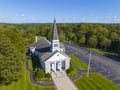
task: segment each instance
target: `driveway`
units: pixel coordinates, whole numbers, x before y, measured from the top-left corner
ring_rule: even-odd
[[[57,88],[57,90],[79,90],[77,88],[69,78],[63,70],[62,73],[58,72],[57,74],[56,72],[56,76],[57,77],[53,76],[54,85],[55,84]],[[52,73],[52,75],[53,75],[53,74]]]
[[[110,58],[103,55],[97,54],[99,53],[92,52],[91,66],[92,68],[91,72],[98,72],[102,74],[109,79],[115,83],[119,85],[120,85],[120,62],[116,61],[115,60]],[[84,60],[82,61],[88,64],[88,58],[89,56],[85,54],[90,50],[85,49],[87,48],[80,47],[76,45],[73,45],[69,43],[65,43],[64,45],[65,45],[67,55],[68,54],[72,54],[76,56],[82,60]]]

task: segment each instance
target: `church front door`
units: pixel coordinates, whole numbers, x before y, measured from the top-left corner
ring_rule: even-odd
[[[58,62],[56,64],[56,69],[59,70],[61,69],[61,64],[62,63]]]
[[[55,63],[51,63],[51,71],[55,71]]]

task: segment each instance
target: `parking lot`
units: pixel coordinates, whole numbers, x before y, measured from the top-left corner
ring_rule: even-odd
[[[105,76],[105,77],[109,79],[118,85],[120,85],[120,62],[114,60],[105,56],[98,54],[94,52],[92,52],[92,57],[91,62],[90,66],[91,64],[91,68],[90,72],[98,72]],[[66,53],[68,54],[72,54],[76,56],[82,60],[84,62],[88,64],[88,61],[89,55],[86,55],[86,53],[90,50],[85,49],[85,48],[70,44],[71,43],[65,43]]]

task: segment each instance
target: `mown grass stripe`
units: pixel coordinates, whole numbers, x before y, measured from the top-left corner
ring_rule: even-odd
[[[120,90],[120,87],[113,83],[102,75],[98,73],[90,73],[90,77],[88,78],[86,78],[86,73],[83,73],[80,79],[75,81],[76,82],[74,82],[77,87],[81,90]]]
[[[109,90],[111,85],[112,85],[114,84],[109,85],[111,82],[112,84],[112,82],[103,76],[99,73],[96,75],[95,81],[96,79],[96,82],[99,82],[101,86],[102,88],[102,86],[106,88],[108,90]],[[97,79],[97,77],[98,77],[98,78]],[[107,84],[107,85],[106,86],[106,84]]]
[[[73,61],[75,65],[76,65],[81,69],[86,70],[88,68],[87,64],[80,60],[80,59],[73,55],[69,55]]]

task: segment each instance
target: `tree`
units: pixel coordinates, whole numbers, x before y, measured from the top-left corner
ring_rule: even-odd
[[[51,40],[52,38],[52,31],[48,31],[48,32],[47,36],[46,36],[48,40]]]
[[[110,40],[105,37],[101,42],[101,47],[104,51],[105,50],[109,47],[110,47],[111,43],[111,40]]]
[[[119,38],[118,34],[116,32],[112,32],[111,31],[110,36],[111,41],[117,41]]]
[[[85,36],[83,35],[79,40],[79,44],[82,45],[84,45],[86,40]]]
[[[3,32],[0,36],[0,80],[1,80],[0,84],[8,84],[12,83],[12,82],[17,80],[21,77],[22,73],[21,74],[22,68],[22,57],[18,49],[14,44],[15,43],[11,43],[11,41],[9,37],[7,37]]]
[[[120,57],[120,41],[118,41],[116,48],[116,50],[115,50],[119,55]]]
[[[88,45],[91,47],[96,47],[97,45],[97,37],[94,35],[92,35],[88,40]]]
[[[77,37],[75,36],[74,35],[73,40],[72,42],[76,44],[77,44]]]
[[[40,69],[41,70],[37,70],[35,73],[35,76],[38,78],[43,78],[45,75],[44,71]]]

